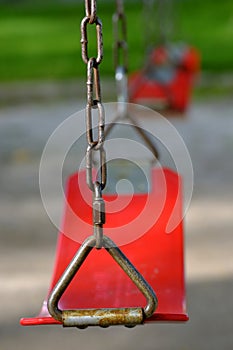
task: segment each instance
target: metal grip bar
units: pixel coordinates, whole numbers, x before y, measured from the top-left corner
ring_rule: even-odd
[[[143,312],[142,308],[125,308],[113,309],[108,308],[104,309],[93,309],[77,310],[73,310],[63,311],[63,327],[74,327],[85,328],[88,326],[99,326],[105,328],[111,325],[124,325],[128,327],[143,323]]]
[[[147,299],[147,305],[143,308],[139,307],[135,308],[97,309],[60,310],[58,306],[59,301],[65,291],[78,271],[82,264],[96,244],[96,238],[93,236],[89,236],[84,242],[62,275],[52,291],[48,299],[48,309],[51,315],[57,320],[63,323],[63,325],[68,327],[73,326],[84,328],[88,326],[97,326],[95,325],[106,327],[112,325],[123,325],[132,326],[143,323],[144,319],[152,316],[157,306],[157,298],[153,290],[150,286],[123,253],[108,236],[103,236],[103,246],[120,266]]]

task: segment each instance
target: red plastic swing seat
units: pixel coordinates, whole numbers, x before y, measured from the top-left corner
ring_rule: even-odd
[[[124,253],[153,288],[158,298],[158,307],[152,317],[145,322],[170,321],[187,321],[188,317],[186,313],[183,250],[182,207],[181,179],[179,175],[168,169],[154,168],[151,173],[151,179],[152,187],[149,193],[139,193],[132,195],[124,195],[108,194],[104,196],[106,204],[107,221],[103,232],[115,241]],[[144,297],[129,278],[104,249],[99,250],[93,249],[70,284],[59,302],[59,308],[64,309],[103,308],[136,307],[145,305],[146,301]],[[86,184],[84,170],[69,177],[67,189],[67,200],[62,228],[59,232],[55,268],[48,294],[54,286],[85,238],[92,234],[92,194]],[[48,311],[46,298],[41,311],[37,317],[29,318],[22,318],[20,323],[25,326],[34,325],[57,324],[61,323],[51,317]],[[167,225],[170,219],[176,223],[171,232],[167,234]]]
[[[176,59],[176,62],[172,62],[172,53],[170,53],[168,48],[162,46],[154,49],[149,58],[149,66],[146,68],[132,74],[129,81],[129,96],[130,102],[145,105],[155,109],[172,111],[182,113],[184,113],[188,107],[195,79],[196,76],[200,69],[200,60],[199,53],[193,47],[185,47],[185,49],[180,49],[175,47],[175,49],[179,50],[179,59]],[[165,81],[162,77],[166,77]]]

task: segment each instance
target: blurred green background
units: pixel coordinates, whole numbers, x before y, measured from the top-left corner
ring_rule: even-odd
[[[85,68],[80,56],[80,34],[79,30],[80,22],[84,14],[84,5],[82,1],[60,1],[50,0],[16,1],[9,0],[0,2],[0,82],[31,80],[59,80],[79,77],[85,75]],[[195,46],[200,50],[202,58],[202,70],[210,72],[233,72],[233,47],[232,43],[233,33],[233,0],[216,1],[210,0],[178,0],[177,7],[178,29],[176,35],[178,39]],[[141,66],[144,58],[145,50],[145,30],[143,30],[144,20],[142,13],[142,1],[125,1],[128,25],[128,36],[130,55],[130,72]],[[98,5],[98,13],[104,23],[104,60],[101,66],[101,74],[106,76],[113,74],[112,53],[112,16],[115,6],[113,1],[99,0]]]

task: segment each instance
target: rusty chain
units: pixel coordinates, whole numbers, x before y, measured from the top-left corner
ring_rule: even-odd
[[[89,23],[92,24],[94,23],[96,19],[97,13],[96,1],[94,0],[85,0],[85,5],[86,17],[90,18],[89,19]]]
[[[103,46],[102,23],[97,14],[97,7],[96,0],[85,0],[85,10],[86,14],[81,23],[81,36],[82,58],[87,67],[87,94],[86,117],[86,132],[88,147],[87,145],[86,158],[86,177],[87,185],[93,193],[93,201],[92,205],[93,211],[93,223],[94,235],[96,239],[96,248],[102,248],[103,232],[103,225],[105,222],[105,204],[102,195],[102,191],[105,187],[107,178],[106,163],[106,157],[104,147],[104,140],[105,114],[103,105],[101,101],[101,88],[100,81],[99,66],[103,58]],[[88,25],[95,25],[96,29],[96,39],[97,53],[96,57],[89,57],[88,48]],[[99,167],[98,176],[94,181],[93,176],[93,152],[99,152]],[[97,108],[98,118],[98,138],[94,140],[93,123],[93,110]]]
[[[104,140],[105,136],[104,129],[105,125],[104,108],[101,101],[100,76],[98,67],[102,60],[103,56],[102,25],[100,20],[97,15],[97,11],[96,0],[85,0],[85,8],[86,14],[81,23],[81,35],[82,57],[87,66],[87,91],[86,124],[87,147],[86,154],[86,177],[87,185],[93,193],[93,200],[92,204],[93,212],[93,222],[94,234],[88,237],[82,244],[50,293],[48,300],[48,309],[52,317],[63,324],[66,327],[72,327],[85,328],[88,326],[96,326],[107,327],[111,325],[124,325],[130,327],[143,323],[145,318],[151,317],[158,304],[155,293],[151,287],[123,253],[110,238],[103,234],[103,225],[105,222],[105,205],[102,195],[102,191],[105,187],[107,178],[106,167],[106,157],[104,147]],[[100,309],[89,309],[63,310],[59,309],[59,301],[65,291],[88,255],[94,247],[98,249],[104,248],[131,279],[138,288],[147,299],[147,303],[146,307],[126,308]],[[97,57],[88,57],[88,42],[87,27],[94,24],[96,26],[97,44]],[[94,141],[92,115],[93,109],[97,109],[98,117],[98,138]],[[99,152],[99,169],[96,179],[94,181],[93,166],[93,152]],[[121,1],[117,1],[120,10]],[[119,47],[123,47],[120,43]]]

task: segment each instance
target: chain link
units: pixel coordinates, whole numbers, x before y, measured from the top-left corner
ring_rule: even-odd
[[[95,150],[99,150],[102,146],[104,142],[104,137],[105,115],[103,106],[101,102],[101,95],[100,78],[98,66],[95,58],[90,58],[87,65],[87,95],[86,118],[86,124],[87,140],[89,145],[94,146]],[[92,109],[97,107],[98,111],[98,140],[96,141],[93,140]],[[95,98],[94,95],[94,89],[95,91]]]
[[[116,85],[117,90],[118,106],[118,115],[123,119],[127,116],[128,112],[127,104],[128,100],[128,79],[127,75],[128,67],[128,55],[127,32],[127,27],[126,16],[124,12],[123,0],[116,0],[116,11],[114,14],[112,19],[113,23],[113,31],[114,39],[113,50],[114,62]]]
[[[97,14],[97,7],[96,0],[85,0],[85,11],[86,15],[81,22],[81,36],[82,58],[87,67],[87,94],[86,117],[86,132],[88,147],[87,145],[86,158],[86,181],[89,188],[93,193],[93,200],[92,204],[93,214],[93,225],[94,235],[96,239],[96,248],[99,249],[103,247],[103,225],[105,222],[105,204],[102,195],[102,191],[105,187],[107,178],[106,160],[106,156],[104,148],[104,142],[105,136],[104,132],[105,124],[105,117],[104,108],[101,99],[101,86],[100,81],[99,66],[103,58],[103,46],[102,23]],[[96,39],[97,53],[96,57],[89,57],[88,50],[88,25],[95,25],[96,29]],[[92,115],[93,109],[97,109],[98,117],[98,136],[97,140],[94,140],[93,121],[93,117]],[[93,178],[94,167],[93,162],[93,152],[99,152],[99,172],[96,168],[96,179]]]
[[[82,57],[83,60],[87,65],[89,60],[88,51],[88,38],[87,29],[88,25],[92,25],[95,24],[96,28],[96,34],[97,50],[97,54],[96,63],[98,66],[101,62],[103,58],[103,42],[102,27],[102,23],[101,21],[97,16],[92,24],[90,18],[91,17],[86,16],[87,17],[84,17],[81,23],[81,37]]]
[[[93,181],[93,153],[95,150],[94,146],[88,145],[86,153],[86,168],[87,184],[91,191],[94,192],[94,187],[96,182],[98,182],[101,186],[101,190],[105,189],[107,175],[106,168],[106,154],[104,148],[99,149],[99,153],[100,161],[99,160],[100,166],[99,177],[97,181]]]
[[[85,5],[86,17],[90,18],[89,19],[89,23],[92,24],[95,22],[97,13],[96,2],[97,1],[91,0],[85,0]]]

